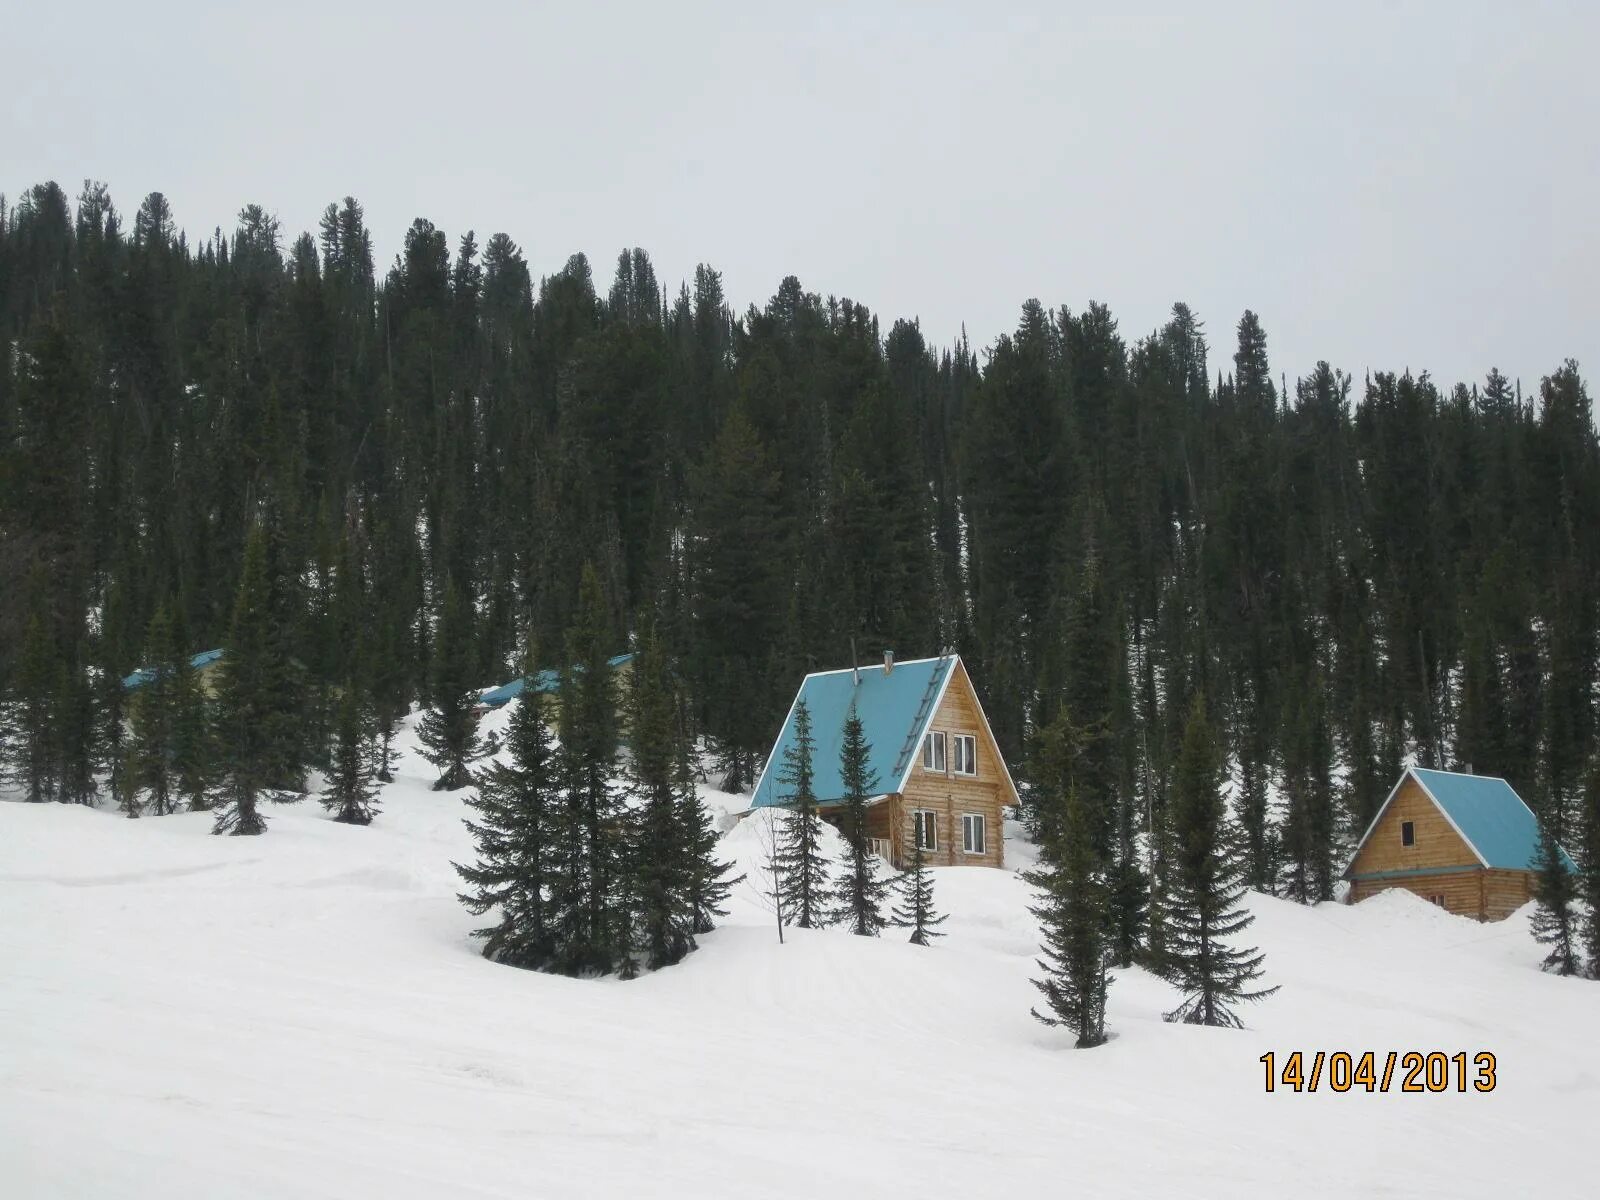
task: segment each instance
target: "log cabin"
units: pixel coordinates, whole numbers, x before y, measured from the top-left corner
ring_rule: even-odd
[[[1483,921],[1501,921],[1532,898],[1536,877],[1539,831],[1535,815],[1505,779],[1414,767],[1404,772],[1361,839],[1343,875],[1350,883],[1348,902],[1355,903],[1388,889],[1405,889],[1451,912]],[[1576,870],[1564,849],[1557,848],[1568,870]]]
[[[869,744],[869,770],[880,790],[869,803],[869,832],[875,852],[898,868],[905,865],[916,839],[930,865],[1004,866],[1003,811],[1018,803],[1018,794],[963,662],[956,654],[896,663],[891,653],[878,665],[813,673],[804,677],[756,786],[750,811],[789,803],[780,780],[785,751],[793,744],[795,711],[803,699],[810,715],[814,740],[814,787],[823,819],[838,824],[844,791],[839,771],[844,722],[854,703]]]

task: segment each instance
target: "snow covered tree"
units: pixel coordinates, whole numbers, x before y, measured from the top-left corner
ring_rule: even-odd
[[[334,814],[334,821],[356,825],[369,825],[379,810],[375,780],[376,766],[373,745],[371,716],[354,681],[346,683],[337,705],[329,755],[331,765],[327,786],[321,797],[323,807]]]
[[[477,693],[473,684],[470,619],[469,610],[459,591],[452,584],[446,592],[435,643],[432,676],[433,704],[418,723],[417,736],[427,760],[439,770],[439,776],[432,789],[449,792],[468,786],[472,780],[471,764],[484,752],[478,733]]]
[[[899,878],[900,902],[893,911],[893,924],[911,930],[909,941],[914,945],[929,946],[932,938],[944,936],[936,927],[946,921],[946,915],[937,913],[934,906],[933,885],[924,850],[919,841],[913,837],[911,851],[905,870]]]
[[[844,794],[842,798],[842,829],[846,845],[846,859],[843,873],[833,888],[833,918],[858,936],[878,936],[886,923],[882,907],[891,882],[882,876],[879,857],[872,850],[868,829],[868,798],[879,781],[869,765],[870,744],[866,740],[860,718],[853,701],[844,722],[840,754],[840,768]]]
[[[484,940],[483,954],[490,959],[526,969],[545,969],[550,965],[554,950],[545,894],[551,853],[551,827],[556,810],[563,802],[555,754],[540,695],[530,686],[514,701],[504,748],[504,761],[492,761],[477,774],[477,795],[468,795],[465,802],[475,815],[465,823],[473,839],[478,861],[472,866],[455,865],[468,890],[459,897],[474,916],[495,910],[499,921],[474,932]],[[531,650],[523,655],[523,672],[531,675],[535,668]]]
[[[1220,783],[1220,760],[1202,697],[1195,696],[1173,778],[1171,806],[1173,860],[1169,868],[1165,962],[1169,979],[1183,991],[1183,1000],[1165,1019],[1212,1026],[1243,1027],[1234,1009],[1241,1003],[1260,1001],[1278,989],[1250,987],[1261,975],[1264,955],[1254,947],[1238,948],[1224,941],[1245,931],[1255,920],[1240,905],[1245,891],[1239,848],[1230,834]]]
[[[1033,983],[1045,997],[1048,1013],[1033,1008],[1033,1015],[1047,1025],[1062,1025],[1074,1031],[1076,1048],[1090,1048],[1104,1043],[1106,1000],[1110,982],[1107,970],[1109,948],[1106,940],[1108,889],[1093,843],[1094,816],[1075,786],[1068,790],[1059,827],[1062,844],[1054,864],[1029,876],[1042,893],[1041,902],[1030,910],[1039,919],[1044,939],[1038,965],[1043,975]]]
[[[814,788],[814,765],[815,743],[808,706],[803,699],[794,706],[795,738],[785,750],[777,779],[787,811],[778,847],[777,864],[782,886],[783,908],[793,925],[809,929],[825,923],[824,908],[828,885],[827,865],[821,849],[822,829]]]

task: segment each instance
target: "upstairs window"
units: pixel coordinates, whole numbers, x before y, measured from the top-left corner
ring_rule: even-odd
[[[941,731],[931,731],[926,736],[923,748],[923,766],[927,770],[939,773],[946,773],[946,734]]]
[[[953,740],[954,762],[953,770],[957,775],[976,776],[976,738],[972,735],[954,735]]]
[[[1415,834],[1414,823],[1410,821],[1406,821],[1401,823],[1401,831],[1402,845],[1405,847],[1410,847],[1415,845]]]
[[[938,847],[937,836],[937,815],[932,810],[914,810],[914,835],[916,843],[925,851],[936,851]]]

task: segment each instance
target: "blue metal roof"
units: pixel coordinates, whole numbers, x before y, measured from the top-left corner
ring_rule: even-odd
[[[1411,772],[1489,869],[1536,870],[1539,835],[1538,823],[1532,811],[1504,779],[1413,767]],[[1560,852],[1569,870],[1577,870],[1564,849]]]
[[[490,707],[497,707],[520,695],[531,681],[537,694],[549,694],[559,691],[560,675],[554,668],[537,671],[532,677],[521,677],[481,694],[480,703]],[[608,666],[614,669],[631,661],[633,653],[625,653],[608,658]]]
[[[839,767],[844,724],[853,700],[869,746],[868,762],[880,792],[896,791],[907,762],[900,756],[909,743],[913,755],[935,710],[937,698],[958,660],[954,655],[897,663],[887,674],[881,665],[859,668],[859,684],[849,669],[806,675],[754,792],[752,808],[785,804],[790,798],[779,781],[785,752],[794,744],[794,714],[799,701],[804,700],[810,716],[814,743],[814,790],[820,804],[839,802],[845,793]]]
[[[144,667],[136,670],[123,679],[122,683],[124,690],[136,690],[145,686],[157,677],[156,669],[152,667]],[[224,649],[218,648],[198,653],[191,657],[190,662],[191,669],[199,670],[220,659],[224,653]]]

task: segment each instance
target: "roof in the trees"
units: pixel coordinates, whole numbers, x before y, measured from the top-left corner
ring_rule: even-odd
[[[122,683],[124,690],[136,690],[147,685],[157,677],[157,669],[153,667],[143,667],[134,671],[123,679]],[[191,669],[199,670],[220,659],[224,653],[224,649],[218,648],[198,653],[191,657],[190,662]]]
[[[779,780],[785,752],[795,744],[795,712],[802,699],[808,708],[815,746],[813,758],[814,792],[820,804],[836,803],[845,796],[839,761],[845,723],[853,700],[869,747],[869,776],[876,775],[876,792],[898,792],[959,658],[948,656],[895,663],[887,673],[882,665],[859,667],[859,683],[851,668],[806,675],[797,694],[755,789],[751,807],[766,807],[786,803],[789,797]]]
[[[1537,870],[1538,822],[1527,805],[1504,778],[1481,776],[1412,766],[1403,774],[1360,841],[1363,845],[1408,776],[1413,777],[1487,869]],[[1564,848],[1560,853],[1569,870],[1577,870]]]
[[[560,690],[560,672],[554,669],[543,669],[528,677],[521,677],[483,693],[480,697],[480,703],[490,707],[497,707],[520,695],[531,681],[536,694],[551,694]],[[630,652],[617,655],[608,659],[608,666],[614,669],[630,662],[634,655]]]

